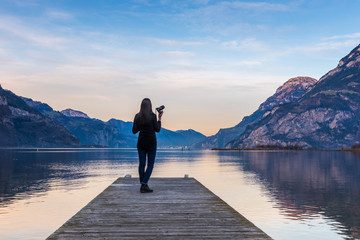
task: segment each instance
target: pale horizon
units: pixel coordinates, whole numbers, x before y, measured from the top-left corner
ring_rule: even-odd
[[[91,117],[107,121],[112,118],[130,122],[139,109],[142,98],[150,97],[154,108],[160,105],[166,105],[162,126],[170,130],[193,129],[208,136],[216,133],[219,129],[235,126],[246,116],[252,113],[286,81],[292,77],[307,76],[318,79],[336,66],[341,59],[360,43],[360,29],[355,27],[360,18],[358,12],[360,1],[318,1],[314,2],[300,1],[210,1],[206,0],[186,1],[153,1],[139,0],[133,1],[81,2],[65,1],[58,2],[37,0],[23,1],[5,0],[0,3],[0,62],[1,86],[19,95],[46,103],[58,111],[68,108],[84,112]]]

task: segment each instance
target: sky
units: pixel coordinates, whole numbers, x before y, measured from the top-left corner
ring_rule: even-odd
[[[221,128],[231,127],[239,123],[243,117],[251,114],[287,80],[297,76],[309,76],[318,79],[337,65],[339,60],[360,43],[360,0],[231,1],[191,0],[175,1],[127,0],[56,0],[0,0],[0,83],[2,87],[22,96],[47,103],[56,110],[70,108],[83,111],[91,117],[106,121],[113,118],[131,122],[139,109],[142,98],[150,98],[154,108],[164,103],[163,127],[173,130],[194,129],[206,135],[213,135]]]

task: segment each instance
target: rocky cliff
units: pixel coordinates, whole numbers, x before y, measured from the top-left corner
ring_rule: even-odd
[[[80,111],[75,110],[68,108],[69,109],[62,110],[61,113],[66,116],[69,117],[77,117],[88,118],[90,117],[86,114]]]
[[[22,98],[9,91],[5,90],[0,86],[0,146],[3,147],[76,147],[80,145],[79,140],[64,127],[54,121],[50,118],[45,116],[25,103]]]
[[[255,123],[262,119],[267,113],[275,107],[282,104],[297,101],[301,97],[314,86],[317,81],[316,79],[309,77],[296,77],[288,80],[281,86],[276,90],[275,94],[270,97],[263,103],[259,107],[254,113],[249,116],[244,117],[242,121],[237,125],[230,128],[220,129],[218,133],[203,140],[193,145],[193,147],[198,148],[223,148],[228,143],[233,140],[237,138],[243,133],[247,126]]]
[[[340,61],[337,67],[325,74],[313,88],[295,102],[285,104],[275,107],[270,111],[266,112],[261,120],[247,128],[243,134],[237,139],[226,145],[230,148],[255,147],[259,145],[275,145],[282,146],[297,145],[306,148],[314,148],[335,149],[352,146],[360,141],[360,44]]]

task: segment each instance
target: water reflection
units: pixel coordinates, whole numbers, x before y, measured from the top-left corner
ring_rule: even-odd
[[[360,224],[360,205],[357,201],[360,197],[360,157],[351,153],[304,151],[295,152],[231,151],[184,151],[159,149],[154,172],[154,177],[181,177],[187,174],[193,176],[271,236],[277,239],[317,239],[360,238],[359,228]],[[20,239],[43,238],[49,235],[118,177],[130,174],[137,177],[137,151],[133,149],[65,149],[30,149],[26,150],[0,150],[0,239]]]
[[[50,187],[55,188],[59,185],[64,186],[65,184],[69,188],[75,188],[83,186],[83,182],[87,178],[92,177],[87,168],[92,168],[96,165],[103,165],[105,161],[115,163],[114,160],[119,160],[123,163],[133,162],[138,157],[134,151],[98,150],[60,150],[53,149],[51,150],[37,150],[29,149],[27,150],[0,150],[0,204],[3,206],[14,200],[15,194],[17,200],[28,197],[33,194],[38,194],[49,191]]]
[[[34,194],[38,195],[42,192],[47,192],[51,188],[66,186],[68,190],[84,187],[86,179],[103,174],[104,168],[120,168],[127,164],[136,166],[138,159],[137,151],[133,149],[21,149],[19,150],[0,150],[0,206],[4,206],[15,199],[17,200],[28,197]],[[201,152],[185,152],[174,150],[158,150],[157,164],[161,164],[163,161],[170,162],[190,162],[201,157]],[[116,177],[120,177],[112,171],[104,173],[108,175],[112,174]]]
[[[271,194],[276,200],[277,207],[281,210],[282,214],[292,219],[299,220],[304,220],[324,216],[341,223],[344,226],[334,226],[346,236],[358,239],[360,238],[360,206],[359,202],[360,196],[360,157],[351,153],[335,152],[322,152],[312,151],[306,152],[302,151],[296,152],[255,152],[239,152],[238,162],[241,170],[247,172],[255,173]],[[234,158],[229,158],[225,160],[221,158],[224,161],[234,161]]]

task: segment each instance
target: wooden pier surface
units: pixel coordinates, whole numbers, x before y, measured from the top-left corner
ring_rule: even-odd
[[[151,178],[149,185],[154,189],[154,193],[140,193],[138,179],[132,178],[119,178],[51,235],[47,239],[271,239],[267,235],[205,187],[194,178]]]

